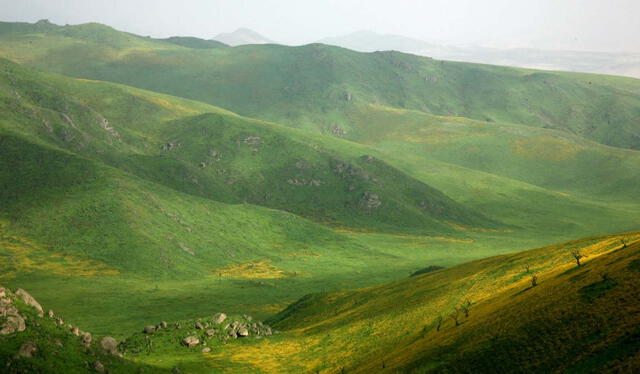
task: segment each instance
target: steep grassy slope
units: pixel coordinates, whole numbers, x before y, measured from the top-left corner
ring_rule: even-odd
[[[500,372],[528,373],[535,372],[633,372],[640,369],[638,335],[640,326],[637,281],[640,259],[640,233],[590,238],[506,256],[495,257],[428,273],[396,282],[354,291],[306,296],[271,320],[275,327],[286,331],[272,339],[249,343],[241,350],[216,347],[212,353],[200,358],[202,364],[218,367],[241,365],[236,372],[309,372],[332,373],[411,372],[415,373]],[[571,253],[577,249],[584,257],[578,268]],[[538,283],[532,287],[531,278],[535,275]],[[465,305],[469,306],[466,316]]]
[[[23,300],[22,293],[18,294],[0,286],[0,326],[5,327],[9,325],[16,327],[10,332],[0,334],[0,363],[3,373],[11,374],[28,373],[62,373],[77,374],[91,372],[106,372],[121,373],[167,373],[171,371],[133,362],[103,349],[101,344],[103,336],[97,336],[89,334],[87,339],[84,332],[76,334],[72,333],[73,329],[69,322],[65,322],[56,315],[40,315],[37,309]],[[21,319],[22,323],[10,323]]]
[[[7,231],[43,244],[51,251],[78,255],[102,262],[120,271],[155,277],[185,275],[200,277],[208,275],[216,268],[235,263],[281,255],[284,250],[272,246],[278,242],[282,248],[306,246],[317,243],[327,247],[340,247],[346,244],[346,239],[331,231],[286,213],[249,206],[231,206],[178,193],[84,159],[22,140],[18,137],[2,136],[0,179],[5,187],[0,195],[1,211]],[[11,267],[11,262],[4,265]]]
[[[0,136],[2,143],[0,164],[2,241],[2,278],[9,286],[28,287],[36,296],[93,331],[118,334],[158,318],[180,319],[197,316],[214,308],[266,316],[307,292],[357,287],[393,279],[415,269],[417,260],[447,265],[529,245],[539,239],[460,231],[444,222],[481,218],[481,226],[494,224],[459,205],[437,191],[376,159],[367,157],[370,148],[321,135],[311,135],[282,126],[246,119],[212,106],[122,86],[37,73],[4,60],[0,72]],[[323,209],[338,217],[331,222],[337,226],[365,226],[356,231],[342,228],[331,230],[287,213],[252,206],[219,204],[215,199],[240,203],[249,200],[299,212],[324,222]],[[380,197],[382,205],[370,211],[356,203],[370,187]],[[433,235],[396,235],[398,231],[438,231]],[[398,218],[398,222],[378,220],[378,209]],[[393,232],[385,235],[370,231],[381,227]],[[303,183],[313,179],[322,179],[321,185]],[[429,209],[441,207],[445,208],[432,216]],[[263,202],[264,193],[270,193],[271,201]],[[425,201],[437,203],[426,207],[419,204]],[[63,288],[69,292],[60,295],[56,290]],[[451,252],[460,244],[467,248]],[[351,198],[356,204],[342,205]],[[91,298],[91,303],[77,301]]]
[[[610,145],[631,148],[640,148],[639,128],[636,119],[640,111],[640,82],[634,79],[591,75],[545,72],[463,63],[446,62],[394,52],[360,53],[319,44],[296,47],[257,45],[218,49],[191,49],[164,42],[132,36],[97,24],[62,27],[42,27],[7,24],[0,27],[2,44],[0,55],[47,70],[84,78],[107,80],[215,104],[245,115],[340,135],[351,130],[345,123],[345,109],[365,104],[380,104],[393,107],[419,110],[428,113],[561,129]]]
[[[366,148],[339,141],[330,141],[281,126],[245,119],[216,108],[136,91],[103,83],[79,82],[66,78],[40,75],[4,61],[2,80],[5,127],[12,130],[120,168],[154,182],[161,183],[179,191],[230,203],[246,202],[286,210],[323,222],[327,221],[355,227],[415,232],[452,232],[448,222],[473,226],[494,227],[498,224],[459,205],[440,192],[367,154]],[[215,112],[211,114],[168,121],[206,110]]]

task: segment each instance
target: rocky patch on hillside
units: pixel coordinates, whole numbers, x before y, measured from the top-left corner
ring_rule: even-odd
[[[236,316],[234,317],[220,312],[204,318],[177,322],[170,324],[164,321],[154,325],[145,326],[141,331],[124,340],[119,347],[126,354],[134,355],[155,352],[160,352],[165,350],[186,349],[198,350],[203,353],[208,353],[217,345],[223,345],[235,339],[261,339],[274,333],[271,327],[260,321],[256,321],[249,315]]]
[[[124,367],[137,366],[122,360],[123,355],[118,348],[118,343],[113,337],[105,336],[98,339],[91,334],[65,322],[51,310],[46,311],[33,296],[23,289],[13,291],[0,286],[0,373],[63,373],[93,372],[98,373],[118,372]]]

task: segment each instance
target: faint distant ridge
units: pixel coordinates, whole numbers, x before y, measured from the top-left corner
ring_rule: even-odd
[[[423,56],[431,57],[435,59],[520,67],[536,69],[609,74],[640,78],[640,53],[620,52],[577,51],[567,50],[550,50],[530,48],[491,48],[478,45],[450,45],[414,38],[391,34],[380,34],[372,31],[364,30],[344,35],[324,38],[317,43],[337,46],[361,52],[387,51],[391,50]]]
[[[362,52],[369,52],[393,50],[402,52],[413,53],[442,47],[423,40],[392,34],[381,34],[367,30],[361,30],[346,35],[329,37],[324,38],[318,41],[319,43],[338,46]]]
[[[219,34],[212,39],[226,44],[232,46],[244,45],[251,44],[270,44],[275,43],[273,40],[269,39],[255,31],[251,30],[247,28],[241,28],[229,33],[223,33]]]

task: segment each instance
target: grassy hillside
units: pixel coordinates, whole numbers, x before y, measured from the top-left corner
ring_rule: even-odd
[[[355,291],[310,295],[291,305],[269,322],[285,332],[269,340],[247,343],[243,350],[219,348],[201,358],[202,365],[221,367],[241,365],[236,371],[261,373],[308,372],[332,373],[409,372],[416,373],[499,372],[632,372],[640,368],[638,338],[638,275],[640,256],[640,233],[589,238],[506,256],[493,257],[409,278],[396,282]],[[571,253],[576,250],[583,255],[581,266],[577,267]],[[535,275],[538,283],[532,287],[531,278]],[[464,306],[468,304],[468,317]],[[148,363],[157,359],[150,357]]]
[[[78,82],[71,79],[38,74],[6,61],[2,64],[3,102],[6,128],[103,162],[180,191],[229,203],[251,203],[290,211],[315,220],[363,228],[377,228],[395,231],[438,232],[452,231],[447,222],[473,226],[495,227],[497,223],[459,205],[440,192],[365,153],[367,148],[356,149],[341,141],[319,143],[320,138],[280,126],[242,118],[214,107],[138,92],[104,83]],[[188,116],[208,110],[215,113],[201,116]],[[182,116],[183,120],[169,121]]]
[[[117,333],[158,318],[184,318],[197,316],[213,307],[265,316],[309,291],[351,288],[388,280],[415,270],[417,260],[447,265],[501,251],[512,251],[515,237],[502,238],[494,232],[478,233],[455,229],[449,221],[491,227],[496,223],[464,208],[433,189],[369,155],[369,148],[345,141],[307,133],[268,123],[246,119],[209,105],[112,84],[38,73],[4,60],[0,66],[0,131],[1,147],[0,179],[5,187],[0,193],[1,244],[3,281],[12,286],[28,287],[35,295],[94,331]],[[368,190],[379,195],[381,206],[362,206],[357,203]],[[282,211],[290,210],[333,225],[333,230]],[[283,209],[271,210],[247,204],[228,205],[219,201],[242,203],[250,201]],[[525,237],[515,245],[518,249],[538,239]],[[404,231],[433,232],[429,235],[399,235]],[[70,291],[61,296],[54,290],[62,288]],[[451,253],[461,243],[468,248]],[[125,299],[127,312],[119,312]],[[385,234],[372,231],[378,229],[392,232]],[[91,297],[92,303],[78,302]],[[213,301],[203,305],[203,297]]]
[[[391,154],[406,154],[440,161],[508,178],[554,191],[561,195],[590,196],[612,201],[637,201],[637,192],[633,186],[640,184],[640,152],[604,146],[564,132],[547,129],[540,129],[511,124],[478,121],[456,117],[431,116],[417,111],[410,111],[378,106],[355,109],[348,114],[354,129],[351,138],[360,143],[370,145]]]
[[[126,360],[116,352],[111,351],[112,346],[107,346],[108,350],[104,350],[102,343],[103,335],[96,336],[80,330],[75,335],[73,326],[56,315],[40,314],[33,304],[27,304],[22,296],[23,289],[15,292],[0,286],[0,312],[0,325],[3,331],[0,341],[0,363],[4,373],[10,374],[27,373],[72,373],[77,374],[91,372],[106,372],[129,373],[143,372],[150,373],[167,373],[171,371]],[[33,299],[40,308],[46,308],[47,304],[43,306]],[[10,331],[4,329],[11,325]]]
[[[473,64],[440,61],[396,52],[359,53],[340,48],[317,44],[298,47],[256,45],[217,49],[185,48],[166,42],[137,37],[95,24],[63,27],[4,24],[0,29],[1,42],[0,55],[43,69],[83,78],[107,80],[215,104],[244,115],[337,135],[349,134],[351,128],[346,124],[345,112],[352,107],[370,104],[417,110],[438,115],[465,117],[486,121],[514,123],[564,130],[605,144],[628,148],[640,148],[639,128],[636,119],[640,111],[640,83],[636,79],[580,74],[546,72]]]

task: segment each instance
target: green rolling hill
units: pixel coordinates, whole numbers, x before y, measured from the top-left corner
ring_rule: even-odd
[[[493,364],[505,372],[620,372],[637,369],[637,286],[638,233],[593,236],[640,230],[640,80],[618,77],[548,72],[434,60],[396,52],[362,53],[318,44],[296,47],[273,45],[228,46],[219,42],[188,37],[156,39],[125,33],[97,23],[63,27],[44,22],[0,24],[0,284],[27,289],[62,316],[99,335],[131,336],[125,359],[105,358],[114,368],[168,371],[177,366],[186,372],[290,373],[397,372],[430,373],[489,371]],[[266,338],[234,340],[207,353],[179,346],[182,330],[163,334],[155,350],[140,328],[166,320],[188,323],[219,311],[269,320],[281,333]],[[33,340],[47,335],[68,341],[51,321],[30,323]],[[68,342],[74,370],[91,354]],[[0,357],[25,342],[0,339]],[[44,358],[22,368],[40,369],[48,360],[64,366],[47,350]],[[572,266],[571,249],[588,255],[580,268]],[[520,252],[580,237],[587,239]],[[406,279],[420,269],[439,269]],[[540,284],[528,288],[535,273]],[[470,300],[470,315],[461,309]],[[544,337],[531,341],[526,334]]]
[[[454,231],[447,223],[492,228],[500,225],[477,213],[463,207],[434,189],[366,153],[368,149],[344,142],[322,143],[321,138],[276,125],[242,118],[214,107],[208,108],[200,104],[172,103],[152,95],[147,97],[111,85],[76,81],[55,77],[48,80],[9,62],[4,62],[5,95],[9,129],[39,138],[57,146],[112,165],[151,181],[163,184],[176,190],[229,203],[251,203],[285,210],[320,221],[362,228],[377,228],[400,232],[441,232]],[[167,120],[207,109],[215,113]],[[110,103],[108,110],[100,111],[108,99]]]
[[[282,123],[291,126],[348,136],[352,128],[345,123],[345,112],[354,106],[377,104],[439,115],[464,117],[486,121],[514,123],[564,130],[608,145],[630,148],[640,148],[637,119],[640,108],[640,84],[637,79],[579,74],[547,72],[464,63],[447,62],[395,52],[359,53],[340,48],[316,44],[299,47],[257,45],[215,49],[185,48],[163,41],[139,37],[96,24],[72,26],[4,24],[0,28],[1,54],[18,62],[51,71],[83,78],[107,80],[214,104],[244,115]]]
[[[600,373],[633,372],[640,367],[639,326],[637,296],[640,291],[636,281],[640,260],[640,237],[637,232],[623,235],[588,238],[511,255],[488,258],[386,284],[354,291],[306,296],[269,321],[284,333],[273,339],[248,344],[242,351],[219,349],[201,358],[202,362],[211,361],[219,366],[243,362],[245,368],[256,372],[385,373],[450,373],[487,372],[523,373],[542,372]],[[570,253],[576,249],[586,258],[578,268]],[[533,274],[537,277],[536,286],[530,286]]]

